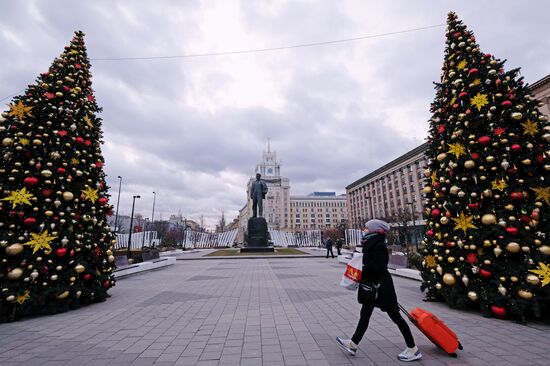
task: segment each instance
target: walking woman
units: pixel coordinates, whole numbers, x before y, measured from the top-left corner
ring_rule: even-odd
[[[384,237],[390,228],[389,224],[381,220],[373,219],[365,224],[365,235],[362,241],[363,260],[362,277],[358,292],[358,300],[362,305],[359,321],[355,332],[351,339],[336,338],[338,344],[344,351],[353,356],[356,354],[358,345],[367,330],[370,318],[375,306],[386,312],[393,322],[397,325],[405,340],[407,347],[403,352],[398,355],[398,359],[405,362],[417,360],[422,357],[420,351],[416,346],[410,328],[400,314],[396,295],[392,279],[387,269],[389,257]]]

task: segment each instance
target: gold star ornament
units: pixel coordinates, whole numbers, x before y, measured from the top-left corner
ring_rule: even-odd
[[[467,61],[465,60],[461,60],[463,61],[460,61],[457,67],[460,70],[464,69],[467,65]]]
[[[452,219],[456,224],[454,228],[455,232],[457,230],[463,230],[466,235],[467,230],[470,229],[477,229],[477,227],[473,225],[472,220],[475,218],[472,216],[465,216],[463,212],[461,212],[458,218],[452,218]]]
[[[546,265],[545,263],[539,262],[539,265],[536,270],[530,270],[528,271],[537,274],[538,276],[542,281],[541,285],[544,287],[546,285],[550,283],[550,266]]]
[[[18,205],[20,204],[24,204],[31,205],[30,199],[34,197],[33,194],[29,193],[26,191],[26,187],[23,187],[22,189],[14,191],[11,192],[9,196],[5,197],[0,200],[10,201],[12,204],[12,208],[14,208]]]
[[[525,134],[533,136],[538,132],[537,123],[533,121],[529,120],[526,122],[521,124],[524,128],[524,133],[522,134]]]
[[[28,290],[24,291],[24,293],[17,296],[16,295],[15,302],[16,302],[21,305],[27,300],[30,299],[30,292],[31,291]]]
[[[32,247],[33,249],[33,254],[40,249],[52,250],[50,245],[53,240],[57,238],[58,237],[49,235],[47,230],[46,230],[39,234],[33,233],[31,233],[31,234],[32,239],[22,245],[28,245]]]
[[[470,103],[472,104],[470,105],[477,107],[478,111],[480,111],[482,107],[488,104],[487,94],[476,93],[478,94],[472,98],[471,99]]]
[[[17,104],[10,104],[10,110],[8,113],[8,115],[17,117],[20,121],[23,120],[26,115],[28,116],[32,116],[31,112],[30,111],[34,108],[32,107],[28,107],[24,105],[20,100]]]
[[[87,114],[84,118],[83,118],[87,125],[91,128],[93,128],[93,125],[91,120]]]
[[[493,190],[497,190],[504,191],[504,188],[508,186],[504,180],[498,180],[498,179],[492,182],[492,188]]]
[[[436,263],[435,257],[431,255],[428,255],[424,257],[424,258],[426,265],[427,268],[435,268],[437,264]]]
[[[84,195],[85,196],[85,200],[87,199],[91,201],[93,204],[98,198],[98,190],[95,190],[90,187],[86,187],[86,189],[81,191]]]
[[[546,187],[539,187],[531,188],[536,194],[536,200],[538,201],[543,200],[547,204],[549,204],[550,198],[550,187],[548,186]]]
[[[458,143],[454,143],[456,144],[448,144],[449,148],[450,148],[448,152],[453,154],[456,155],[457,158],[462,155],[465,155],[466,153],[464,146]]]

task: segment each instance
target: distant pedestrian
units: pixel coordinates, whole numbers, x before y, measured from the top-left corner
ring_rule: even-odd
[[[374,219],[368,221],[365,225],[365,237],[362,241],[363,263],[361,283],[358,292],[358,300],[362,305],[359,321],[354,335],[349,339],[336,338],[338,344],[347,353],[354,356],[357,350],[357,346],[363,337],[368,327],[370,318],[375,307],[379,308],[386,313],[398,327],[405,340],[407,347],[403,352],[398,355],[398,359],[406,362],[420,359],[422,355],[420,351],[416,346],[409,327],[400,314],[395,290],[391,276],[387,269],[389,257],[384,237],[390,228],[389,224],[381,220]]]
[[[341,250],[343,246],[343,240],[340,238],[336,241],[337,255],[341,255]]]
[[[327,251],[326,258],[330,257],[329,256],[329,252],[331,254],[332,258],[336,258],[335,257],[333,253],[333,243],[331,238],[328,238],[325,243],[325,244]]]

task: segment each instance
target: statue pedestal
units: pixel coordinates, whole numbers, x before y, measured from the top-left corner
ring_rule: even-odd
[[[248,238],[247,242],[246,247],[242,248],[240,252],[274,252],[273,246],[269,246],[268,239],[268,227],[265,218],[261,217],[257,217],[255,218],[250,218],[248,221]]]

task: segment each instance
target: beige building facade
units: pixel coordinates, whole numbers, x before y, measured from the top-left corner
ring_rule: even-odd
[[[425,182],[424,171],[428,164],[428,160],[425,154],[427,147],[425,143],[361,178],[346,187],[347,203],[347,212],[348,228],[361,228],[365,221],[374,218],[387,218],[397,215],[400,211],[410,213],[414,216],[414,225],[422,224],[422,192]]]
[[[335,192],[315,192],[311,194],[299,196],[291,196],[290,202],[291,212],[291,216],[290,229],[297,230],[304,230],[321,229],[336,228],[345,223],[346,217],[346,195],[341,195],[337,196]]]
[[[539,108],[542,113],[550,117],[550,74],[530,85],[529,88],[533,96],[537,99],[541,101],[543,105]]]

